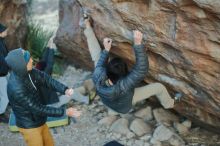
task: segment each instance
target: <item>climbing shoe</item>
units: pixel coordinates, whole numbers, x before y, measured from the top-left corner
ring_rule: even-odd
[[[180,102],[183,96],[183,94],[181,93],[176,93],[174,98],[175,102]]]

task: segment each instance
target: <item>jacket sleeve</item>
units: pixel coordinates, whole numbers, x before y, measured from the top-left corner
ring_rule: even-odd
[[[48,57],[49,52],[49,48],[47,47],[46,47],[40,60],[46,62]]]
[[[130,89],[135,88],[136,85],[143,80],[146,75],[148,71],[149,66],[148,57],[145,51],[144,46],[145,45],[134,45],[133,47],[135,54],[136,58],[136,62],[130,73],[118,83],[118,86],[120,86],[120,90],[125,92],[129,90]]]
[[[46,61],[46,67],[44,71],[45,72],[50,75],[52,74],[54,62],[54,49],[52,49],[46,48],[48,49],[48,53],[47,58],[45,61]]]
[[[64,115],[65,111],[65,109],[63,108],[57,108],[51,107],[44,105],[43,105],[38,101],[40,100],[30,98],[23,90],[19,89],[17,89],[15,94],[17,103],[23,106],[24,107],[25,107],[32,112],[39,115],[45,115],[55,117],[59,117]]]
[[[93,80],[96,85],[98,81],[99,82],[104,76],[105,78],[106,72],[105,66],[106,62],[106,61],[108,57],[109,52],[105,50],[104,49],[101,53],[100,57],[96,65],[93,75]]]
[[[9,70],[9,68],[3,56],[0,56],[0,76],[4,76],[8,74]]]
[[[54,79],[49,75],[36,69],[33,69],[35,76],[37,77],[36,80],[39,81],[42,86],[47,86],[47,87],[52,89],[56,91],[56,92],[60,92],[61,94],[65,94],[66,89],[68,89],[68,87]]]

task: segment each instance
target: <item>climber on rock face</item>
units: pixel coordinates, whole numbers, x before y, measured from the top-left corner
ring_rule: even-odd
[[[95,69],[93,75],[93,80],[96,87],[97,94],[101,97],[102,102],[109,108],[109,114],[125,114],[129,112],[136,103],[144,100],[154,95],[156,95],[158,99],[165,109],[174,108],[174,99],[172,99],[164,85],[160,83],[154,83],[144,86],[136,88],[137,84],[141,82],[145,77],[148,71],[149,64],[147,55],[143,43],[142,45],[143,33],[137,30],[133,31],[134,44],[133,47],[135,54],[136,58],[136,62],[131,71],[129,73],[127,65],[121,58],[114,58],[109,60],[109,53],[111,48],[112,42],[112,38],[104,38],[103,42],[104,50],[102,51],[100,46],[94,33],[90,23],[90,19],[89,17],[84,20],[85,28],[84,33],[87,39],[88,46],[93,62],[94,60]]]

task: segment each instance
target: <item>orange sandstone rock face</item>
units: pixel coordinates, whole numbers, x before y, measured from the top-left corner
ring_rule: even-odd
[[[8,35],[6,39],[7,46],[9,50],[18,48],[19,47],[23,47],[26,35],[27,30],[26,13],[27,6],[26,3],[27,3],[26,0],[0,0],[0,22],[9,28]]]
[[[82,10],[87,10],[90,14],[94,21],[93,26],[96,35],[101,44],[103,38],[107,36],[114,39],[112,53],[126,59],[131,66],[134,62],[134,56],[131,48],[132,44],[132,29],[138,29],[144,32],[145,36],[145,46],[149,56],[150,66],[149,74],[146,77],[146,82],[158,81],[164,83],[169,89],[170,93],[181,92],[185,94],[183,102],[175,107],[175,110],[201,124],[220,130],[220,8],[220,1],[212,0],[77,0],[60,0],[60,26],[57,34],[56,41],[59,48],[66,55],[69,60],[73,61],[77,65],[89,69],[93,69],[93,64],[89,54],[85,38],[83,34],[83,30],[79,26],[79,22],[82,15]]]

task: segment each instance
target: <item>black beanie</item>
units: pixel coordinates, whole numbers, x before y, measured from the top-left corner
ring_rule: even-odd
[[[4,32],[4,31],[8,28],[0,23],[0,33]]]

